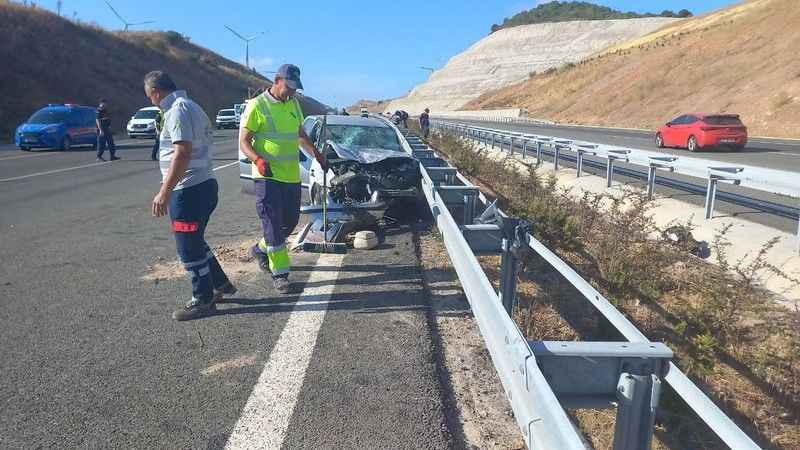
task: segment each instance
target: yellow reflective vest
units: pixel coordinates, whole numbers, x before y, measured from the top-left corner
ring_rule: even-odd
[[[260,174],[254,162],[251,166],[251,172],[254,179],[269,179],[286,183],[300,183],[299,148],[299,128],[303,120],[302,110],[297,99],[293,98],[285,102],[281,102],[266,91],[247,103],[243,116],[241,126],[254,133],[253,147],[257,154],[267,161],[271,168],[272,176],[266,178]]]

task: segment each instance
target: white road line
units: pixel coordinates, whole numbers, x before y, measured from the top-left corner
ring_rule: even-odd
[[[59,153],[49,152],[38,152],[36,153],[32,153],[20,155],[6,157],[0,158],[0,161],[2,161],[18,159],[34,157],[45,156],[51,156]]]
[[[286,437],[289,424],[295,408],[315,346],[318,333],[321,327],[339,271],[318,270],[312,272],[307,282],[311,287],[306,289],[293,310],[228,440],[226,449],[280,449]],[[321,254],[316,264],[328,267],[339,267],[344,255]],[[309,302],[317,306],[309,311],[301,311]]]
[[[216,167],[212,170],[215,171],[219,170],[238,164],[239,162],[238,160],[231,163],[223,165],[223,166]]]
[[[104,164],[107,164],[107,162],[95,162],[95,163],[79,166],[70,167],[66,168],[37,173],[14,177],[2,179],[0,179],[0,182],[6,182],[19,180],[33,177],[53,174],[58,173],[85,168],[91,167]]]

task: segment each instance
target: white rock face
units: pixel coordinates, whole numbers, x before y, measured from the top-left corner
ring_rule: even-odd
[[[579,21],[527,25],[500,30],[482,39],[460,54],[455,56],[441,69],[432,73],[427,81],[413,89],[407,97],[397,99],[388,104],[385,111],[405,110],[415,115],[428,106],[433,114],[439,114],[458,109],[471,100],[488,91],[500,88],[526,79],[532,71],[540,72],[572,62],[576,62],[611,46],[646,35],[678,19],[658,18],[643,19]]]

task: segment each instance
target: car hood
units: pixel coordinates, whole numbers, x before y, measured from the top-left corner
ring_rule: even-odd
[[[30,124],[26,123],[18,126],[18,131],[23,132],[35,132],[33,133],[39,132],[45,129],[50,128],[58,127],[62,124]]]
[[[340,158],[350,160],[356,161],[363,164],[373,164],[387,159],[398,158],[412,159],[406,152],[380,148],[350,147],[328,141],[329,144]]]

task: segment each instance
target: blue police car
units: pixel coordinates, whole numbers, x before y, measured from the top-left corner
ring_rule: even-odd
[[[85,145],[97,146],[97,132],[95,120],[96,114],[96,108],[69,104],[51,104],[34,113],[27,121],[19,126],[15,132],[15,144],[22,150],[29,150],[33,148],[54,148],[62,150],[69,150],[72,146]]]

